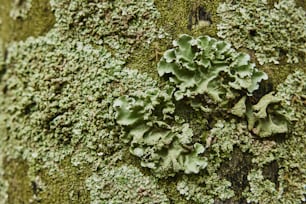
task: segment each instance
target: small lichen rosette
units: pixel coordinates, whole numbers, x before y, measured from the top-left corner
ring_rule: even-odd
[[[156,89],[150,89],[143,93],[135,93],[134,96],[124,96],[120,97],[114,101],[114,107],[116,111],[116,120],[119,125],[123,126],[123,136],[122,138],[125,142],[130,144],[130,152],[141,159],[141,166],[149,168],[153,171],[157,177],[161,177],[174,176],[177,172],[182,171],[187,174],[193,173],[197,173],[202,169],[204,169],[207,165],[206,159],[201,156],[205,149],[201,143],[194,141],[193,132],[188,123],[177,123],[173,116],[175,109],[174,103],[172,102],[173,88],[169,87],[162,90]]]
[[[242,97],[236,105],[232,108],[231,113],[237,116],[241,117],[245,117],[248,123],[248,129],[256,135],[260,137],[269,137],[276,134],[288,133],[289,129],[290,118],[288,112],[287,113],[282,105],[283,99],[275,95],[274,92],[270,92],[262,97],[258,102],[258,103],[253,105],[247,100],[246,96]]]
[[[242,93],[252,94],[252,92],[258,88],[261,81],[267,79],[267,75],[263,72],[259,71],[255,68],[255,64],[250,62],[250,57],[248,54],[236,52],[229,43],[212,38],[208,36],[203,36],[195,38],[185,34],[173,42],[174,48],[171,49],[165,52],[158,65],[158,72],[160,76],[168,76],[171,83],[176,85],[176,89],[174,95],[176,100],[180,100],[185,97],[190,98],[194,98],[198,95],[207,95],[210,99],[205,102],[207,103],[218,104],[223,104],[238,96]]]

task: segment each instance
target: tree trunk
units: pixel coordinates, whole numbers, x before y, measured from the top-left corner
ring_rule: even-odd
[[[221,3],[227,1],[173,0],[143,0],[88,1],[78,0],[0,0],[0,203],[219,203],[305,203],[306,175],[305,130],[306,124],[305,115],[306,93],[305,78],[305,1],[267,1],[260,1],[256,7],[247,6],[227,2],[224,13],[220,13]],[[276,19],[289,23],[285,26],[275,28],[276,32],[264,31]],[[207,61],[196,61],[205,51],[214,58]],[[275,35],[276,43],[260,40],[261,36]],[[256,22],[266,18],[272,18],[259,28]],[[255,42],[255,48],[246,46],[245,41]],[[220,51],[222,46],[232,46],[228,51]],[[199,43],[206,40],[211,44],[204,45]],[[272,15],[286,10],[287,14]],[[241,20],[241,25],[232,26]],[[249,24],[242,21],[249,18]],[[241,61],[238,56],[245,56]]]

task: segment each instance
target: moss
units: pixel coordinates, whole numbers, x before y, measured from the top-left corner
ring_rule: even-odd
[[[36,201],[40,203],[90,203],[90,196],[89,192],[84,185],[86,179],[90,176],[91,172],[90,167],[82,164],[82,168],[72,166],[69,157],[61,162],[59,167],[59,171],[50,174],[47,169],[42,171],[37,175],[42,181],[32,181],[32,186],[36,185]]]
[[[49,0],[32,0],[32,5],[30,10],[26,18],[24,19],[17,18],[16,20],[10,17],[9,13],[12,8],[12,1],[8,0],[4,0],[1,2],[0,13],[0,18],[2,22],[0,25],[0,36],[5,44],[9,42],[14,41],[24,40],[30,36],[38,36],[42,35],[46,33],[51,29],[55,22],[55,19],[50,7]]]
[[[216,23],[219,19],[216,15],[216,11],[218,6],[221,1],[201,1],[197,0],[187,1],[175,1],[171,0],[169,1],[161,0],[157,0],[156,3],[157,7],[161,14],[161,17],[158,24],[159,26],[164,28],[166,32],[170,34],[174,39],[178,37],[181,33],[191,34],[197,36],[206,34],[207,35],[216,36]],[[190,30],[188,29],[189,17],[192,11],[195,11],[198,6],[203,6],[207,12],[211,14],[212,25],[205,27],[194,26],[194,28]]]
[[[8,199],[8,181],[4,178],[5,174],[5,171],[3,163],[4,163],[4,159],[2,154],[0,154],[0,203],[3,204],[7,203]]]
[[[28,166],[27,162],[21,159],[14,159],[12,160],[7,158],[5,159],[4,160],[4,179],[6,179],[9,184],[9,186],[7,192],[8,196],[7,203],[10,204],[29,202],[30,202],[32,198],[34,195],[34,190],[31,185],[31,180],[28,175]]]

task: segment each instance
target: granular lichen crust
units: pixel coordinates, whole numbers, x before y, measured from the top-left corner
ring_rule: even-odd
[[[112,107],[113,99],[136,90],[140,91],[157,86],[156,82],[145,75],[122,66],[126,63],[126,59],[132,52],[135,38],[139,35],[136,42],[141,46],[147,46],[154,38],[158,38],[162,31],[155,30],[154,21],[158,17],[158,13],[151,1],[134,1],[126,2],[120,1],[105,3],[103,8],[100,1],[90,3],[82,1],[50,1],[56,17],[56,25],[46,34],[39,37],[30,37],[25,40],[8,44],[6,48],[6,58],[3,63],[6,71],[1,70],[0,99],[1,135],[0,139],[1,153],[8,161],[15,162],[14,158],[22,158],[29,166],[29,175],[32,180],[40,170],[46,169],[49,174],[53,176],[58,174],[61,168],[60,164],[65,160],[71,160],[68,164],[79,167],[87,165],[96,167],[102,158],[109,157],[124,145],[118,139],[120,132],[118,125],[114,123],[114,111]],[[88,37],[96,28],[99,32],[98,40],[95,36]],[[81,15],[84,8],[90,15],[85,18],[74,14]],[[105,22],[105,14],[114,22],[109,25]],[[73,32],[69,32],[69,23],[75,23]],[[125,24],[120,17],[127,18]],[[77,17],[75,21],[71,20],[71,16]],[[84,32],[84,36],[80,36],[79,32]],[[120,31],[116,37],[115,30]],[[112,27],[105,29],[106,24]],[[113,29],[114,33],[106,33]],[[95,27],[89,25],[95,22]],[[72,9],[65,9],[64,5]],[[122,16],[122,12],[128,12]]]
[[[232,43],[235,48],[244,47],[255,51],[256,58],[260,64],[271,63],[279,64],[281,60],[290,63],[296,63],[300,61],[305,62],[306,50],[306,23],[305,12],[303,8],[297,7],[294,0],[281,0],[273,5],[275,6],[270,10],[267,0],[252,1],[248,0],[244,0],[242,1],[226,1],[219,6],[218,13],[221,19],[217,26],[218,32],[218,36]]]
[[[155,178],[143,175],[138,169],[133,166],[129,165],[124,165],[119,167],[112,167],[106,166],[95,173],[89,177],[85,182],[88,190],[89,190],[92,204],[107,203],[154,203],[163,204],[170,203],[166,195],[164,194],[163,190],[158,188],[157,182]]]
[[[158,29],[154,23],[159,18],[159,13],[156,9],[153,1],[149,0],[141,1],[124,1],[120,0],[110,1],[102,1],[96,0],[88,2],[87,1],[79,0],[71,1],[51,0],[51,5],[54,10],[57,21],[55,27],[59,27],[63,37],[71,37],[76,38],[87,44],[91,44],[94,46],[100,46],[102,45],[111,51],[118,58],[126,60],[129,55],[128,54],[138,46],[148,46],[154,38],[164,36],[162,29]]]

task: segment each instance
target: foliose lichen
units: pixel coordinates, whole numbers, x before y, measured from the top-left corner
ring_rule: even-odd
[[[198,174],[195,180],[188,176],[178,180],[178,191],[189,200],[201,203],[213,203],[216,194],[220,200],[232,199],[235,195],[230,182],[225,179],[219,184],[213,187],[208,184],[209,179],[213,178],[220,169],[224,161],[231,158],[236,146],[243,152],[249,152],[254,157],[252,161],[261,168],[272,162],[282,163],[277,154],[281,152],[275,142],[258,141],[258,136],[263,138],[282,134],[286,134],[291,138],[290,126],[295,124],[297,118],[287,106],[284,98],[280,97],[281,91],[266,93],[255,103],[252,99],[252,93],[257,90],[261,81],[268,78],[266,74],[257,70],[247,54],[239,53],[232,49],[229,44],[222,41],[218,41],[207,36],[195,39],[187,35],[182,35],[174,44],[174,48],[166,51],[158,66],[159,74],[169,79],[169,83],[163,88],[150,89],[143,93],[137,92],[133,94],[116,99],[114,105],[117,123],[123,127],[123,138],[128,138],[127,142],[130,146],[130,152],[141,159],[141,165],[151,169],[157,177],[172,176],[179,171],[183,171],[187,174],[194,173]],[[187,103],[191,109],[206,113],[217,113],[224,109],[230,120],[224,121],[221,113],[215,115],[215,121],[211,124],[212,128],[205,130],[201,136],[195,135],[189,123],[178,115],[176,111],[179,107],[179,102]],[[189,171],[181,161],[190,160],[179,155],[194,154],[193,162],[197,160],[204,162],[203,165],[199,165],[196,171]],[[223,193],[216,193],[211,189],[220,189],[225,186]],[[196,145],[201,149],[200,154],[192,152],[197,150]],[[249,178],[250,186],[254,185],[250,174]],[[246,190],[245,197],[252,200]],[[276,186],[272,181],[267,181],[271,185]],[[289,198],[279,196],[284,200],[289,200]],[[198,100],[198,97],[202,97],[207,100]],[[244,120],[239,121],[235,116]],[[193,168],[197,166],[188,164]],[[202,174],[204,168],[206,173]],[[264,189],[257,189],[259,192]],[[229,113],[234,115],[229,117]]]
[[[182,171],[188,174],[193,173],[198,173],[200,169],[205,168],[207,164],[205,159],[199,157],[204,151],[203,145],[197,142],[193,143],[193,134],[192,130],[187,123],[175,123],[175,119],[173,115],[176,107],[172,101],[173,87],[164,87],[163,90],[156,89],[150,89],[142,93],[137,92],[134,97],[130,96],[124,96],[115,100],[113,106],[117,112],[116,117],[117,123],[123,126],[125,132],[123,138],[128,144],[130,141],[130,152],[141,159],[141,166],[151,168],[159,177],[172,176],[177,172]]]
[[[291,122],[290,126],[291,126],[288,136],[283,142],[277,143],[274,141],[263,141],[265,142],[254,141],[250,149],[250,151],[255,157],[251,160],[260,167],[251,171],[248,176],[249,183],[249,187],[244,190],[244,195],[249,202],[262,203],[300,203],[305,202],[305,188],[306,170],[305,168],[306,164],[305,141],[306,137],[305,132],[306,123],[305,116],[305,101],[306,87],[304,82],[306,78],[305,72],[297,71],[289,76],[282,84],[277,87],[276,97],[282,98],[283,109],[285,110]],[[276,162],[277,166],[276,178],[276,182],[272,182],[263,175],[264,166],[273,162]]]
[[[218,32],[218,36],[225,39],[233,44],[235,48],[244,47],[255,51],[256,58],[260,64],[271,63],[279,64],[282,59],[286,59],[286,63],[296,63],[300,61],[304,61],[306,53],[305,44],[306,46],[306,26],[305,12],[303,8],[297,7],[294,0],[281,0],[275,3],[273,8],[269,7],[267,0],[251,1],[252,0],[234,1],[227,0],[219,5],[218,14],[221,19],[217,26]]]
[[[193,100],[200,95],[204,98],[207,105],[211,104],[215,108],[224,106],[227,107],[231,100],[239,98],[241,94],[247,94],[251,95],[253,91],[257,89],[261,81],[267,79],[267,75],[263,72],[259,71],[255,68],[255,64],[250,62],[250,55],[238,52],[233,49],[229,43],[212,38],[208,36],[204,36],[196,38],[187,35],[183,35],[178,39],[173,42],[174,48],[167,50],[158,64],[158,72],[160,76],[166,75],[170,81],[176,88],[174,95],[176,100],[181,100],[185,97]],[[201,110],[206,110],[194,101],[190,102],[194,108],[199,105]]]
[[[124,126],[125,136],[131,144],[130,152],[134,155],[141,158],[141,165],[154,170],[154,172],[160,176],[172,175],[179,171],[183,171],[188,174],[191,173],[197,173],[208,165],[205,158],[200,156],[205,150],[203,143],[200,138],[193,138],[194,134],[188,123],[174,115],[176,107],[173,101],[180,101],[185,97],[190,99],[190,105],[194,107],[203,106],[198,102],[195,104],[193,100],[196,96],[207,94],[208,100],[201,104],[211,106],[204,110],[216,111],[216,107],[224,108],[228,105],[230,100],[240,96],[239,91],[246,94],[250,94],[258,88],[258,83],[262,80],[267,78],[266,74],[257,70],[252,63],[249,62],[250,58],[247,54],[239,53],[232,49],[228,43],[211,38],[207,36],[195,39],[187,35],[182,35],[179,39],[173,43],[175,48],[166,51],[158,65],[158,71],[161,76],[168,74],[173,85],[161,89],[150,89],[143,93],[136,92],[133,96],[124,96],[117,99],[113,105],[117,112],[116,119],[118,124]]]
[[[284,133],[288,132],[288,128],[290,119],[286,112],[281,105],[282,99],[273,95],[275,93],[271,92],[261,97],[257,104],[253,105],[248,101],[246,101],[247,97],[242,97],[238,103],[232,109],[231,113],[240,117],[246,116],[248,123],[248,129],[258,136],[263,137],[268,137],[277,134]]]

